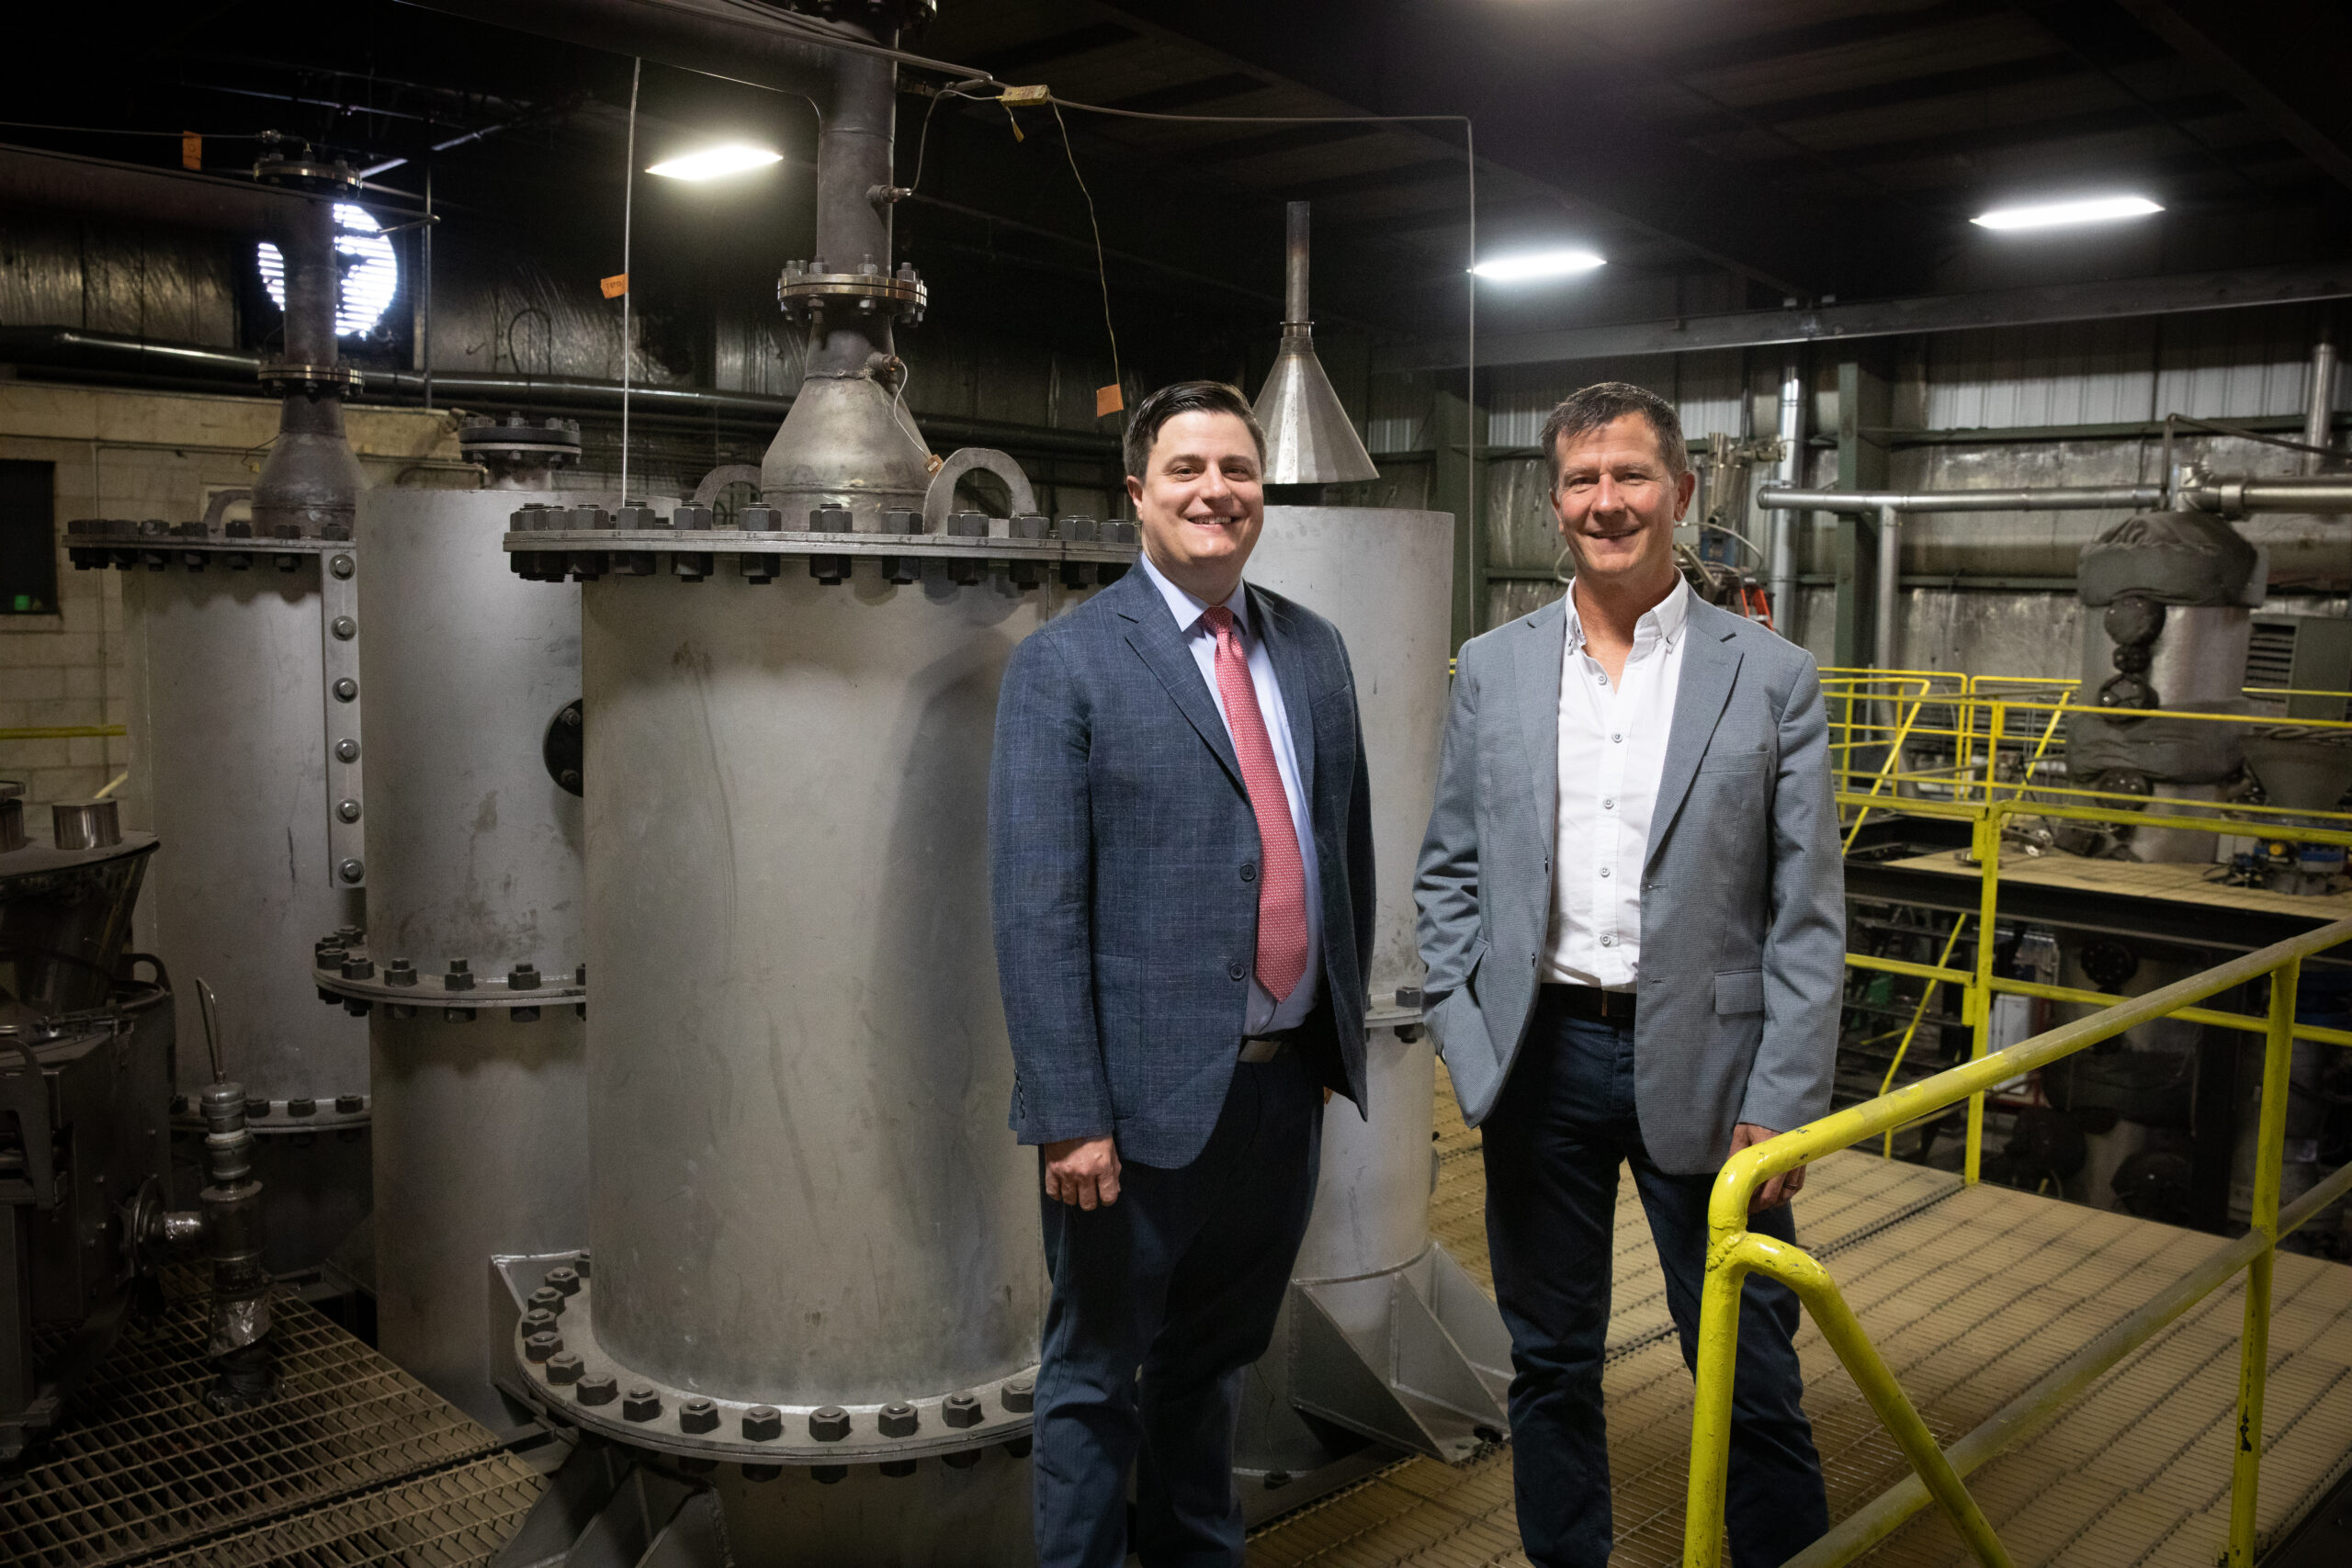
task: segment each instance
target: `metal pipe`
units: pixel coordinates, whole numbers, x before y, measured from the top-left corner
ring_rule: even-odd
[[[740,10],[730,14],[722,5],[684,0],[422,0],[428,8],[526,33],[578,44],[624,57],[639,57],[694,72],[795,94],[820,102],[827,89],[830,51],[782,36],[780,29]]]
[[[2329,324],[2323,322],[2313,344],[2304,433],[2304,445],[2315,447],[2331,446],[2335,384],[2336,377],[2337,354]],[[2306,475],[2316,474],[2326,458],[2314,451],[2302,456],[2302,470]]]
[[[2277,476],[2229,476],[2191,472],[2177,491],[2181,506],[2233,519],[2259,512],[2332,515],[2352,513],[2352,475]]]
[[[293,214],[306,208],[332,206],[327,197],[295,190],[201,174],[157,169],[89,157],[14,146],[0,146],[0,208],[44,208],[137,220],[140,223],[175,225],[258,234],[279,227]]]
[[[276,234],[283,268],[283,363],[288,367],[278,434],[254,486],[253,520],[265,532],[273,525],[293,524],[305,535],[317,536],[329,527],[350,527],[358,493],[368,482],[345,434],[340,387],[332,378],[338,361],[336,324],[339,293],[334,204],[304,202],[278,210]]]
[[[1802,515],[1792,511],[1770,511],[1769,565],[1770,606],[1777,630],[1793,641],[1799,637],[1798,621],[1796,546]],[[1784,359],[1781,389],[1778,431],[1782,448],[1779,475],[1781,487],[1792,490],[1803,483],[1806,435],[1805,361],[1802,350],[1792,350]]]
[[[1896,669],[1897,644],[1896,625],[1903,510],[1892,504],[1880,507],[1876,564],[1874,636],[1874,665],[1882,671]]]
[[[1287,327],[1310,325],[1308,294],[1310,223],[1311,203],[1293,200],[1286,205],[1286,264],[1283,326]]]
[[[2099,487],[2057,487],[1929,491],[1804,491],[1781,486],[1768,487],[1758,493],[1758,504],[1769,509],[1829,511],[1846,513],[1896,512],[1970,512],[2071,510],[2148,510],[2163,504],[2164,489],[2157,485],[2121,485]]]

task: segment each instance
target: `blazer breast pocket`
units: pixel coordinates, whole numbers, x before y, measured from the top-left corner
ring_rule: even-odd
[[[1717,972],[1713,976],[1714,1010],[1718,1015],[1732,1016],[1761,1012],[1764,1008],[1763,976],[1761,969]]]

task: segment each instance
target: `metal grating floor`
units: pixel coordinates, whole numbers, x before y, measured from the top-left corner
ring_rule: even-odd
[[[1817,1163],[1798,1205],[1801,1243],[1826,1262],[1884,1356],[1941,1439],[1949,1443],[2221,1244],[2214,1238],[1995,1188],[1964,1189],[1954,1177],[1849,1151]],[[2225,1534],[2241,1293],[2233,1288],[2210,1298],[2116,1369],[2044,1433],[1978,1472],[1970,1483],[2018,1563],[2087,1568],[2211,1568]],[[1611,1421],[1619,1565],[1666,1568],[1679,1562],[1691,1392],[1649,1252],[1647,1228],[1628,1180],[1621,1186],[1606,1394]],[[1525,1563],[1513,1526],[1510,1453],[1503,1450],[1458,1468],[1417,1459],[1265,1527],[1251,1541],[1251,1568],[1469,1568]],[[2352,1468],[2352,1269],[2283,1254],[2277,1261],[2260,1520],[2274,1540]],[[1799,1341],[1833,1515],[1840,1517],[1905,1474],[1905,1463],[1808,1320]],[[1441,1075],[1434,1230],[1476,1278],[1488,1281],[1476,1134],[1463,1129]],[[1933,1512],[1914,1518],[1865,1561],[1886,1568],[1954,1568],[1972,1560],[1954,1532]]]
[[[282,1396],[264,1407],[222,1417],[205,1408],[207,1301],[192,1270],[166,1272],[167,1308],[154,1322],[132,1326],[76,1399],[72,1421],[15,1487],[0,1495],[0,1560],[15,1568],[97,1568],[107,1563],[430,1562],[481,1562],[516,1525],[543,1483],[531,1469],[502,1452],[496,1438],[309,1305],[288,1298],[277,1303]]]

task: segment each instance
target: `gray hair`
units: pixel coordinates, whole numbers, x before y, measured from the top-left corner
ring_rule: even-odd
[[[1601,382],[1581,389],[1560,402],[1546,418],[1538,440],[1548,467],[1552,487],[1556,490],[1560,476],[1560,457],[1563,445],[1593,433],[1629,414],[1640,415],[1651,428],[1671,477],[1678,479],[1690,471],[1690,464],[1679,417],[1671,403],[1648,389],[1625,382]]]

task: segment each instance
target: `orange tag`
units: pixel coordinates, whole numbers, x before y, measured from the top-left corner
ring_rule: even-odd
[[[1097,418],[1101,418],[1122,412],[1125,406],[1122,387],[1114,383],[1098,389],[1096,399]]]
[[[201,137],[198,133],[184,132],[181,139],[181,158],[183,168],[191,171],[201,171]]]
[[[620,298],[628,291],[629,276],[627,272],[602,278],[599,283],[603,296],[608,299]]]

